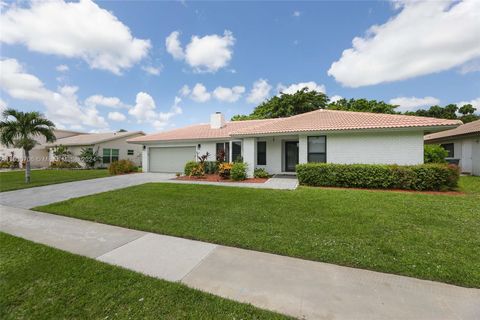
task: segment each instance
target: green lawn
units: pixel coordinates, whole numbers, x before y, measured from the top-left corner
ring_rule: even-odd
[[[475,194],[480,196],[480,177],[476,176],[463,176],[460,178],[459,185],[459,191],[464,192],[470,194]]]
[[[7,319],[279,319],[283,316],[258,309],[250,305],[235,302],[188,288],[180,284],[152,278],[124,269],[72,254],[0,233],[0,319]]]
[[[470,287],[480,287],[480,196],[476,195],[441,195],[361,190],[325,189],[302,187],[294,191],[269,190],[210,186],[152,183],[75,199],[37,208],[38,210],[137,229],[278,254],[440,281]],[[467,185],[476,186],[479,178],[473,178]]]
[[[15,190],[40,186],[74,181],[98,178],[109,176],[108,170],[31,170],[31,183],[25,185],[24,179],[25,171],[20,171],[0,172],[0,192]]]

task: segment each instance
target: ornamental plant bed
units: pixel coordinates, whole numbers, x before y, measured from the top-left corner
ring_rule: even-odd
[[[216,174],[206,174],[206,175],[198,177],[194,176],[181,176],[174,179],[174,180],[195,181],[219,182],[226,182],[245,183],[264,183],[269,179],[267,178],[248,178],[242,181],[236,181],[229,179],[224,179],[218,175]]]

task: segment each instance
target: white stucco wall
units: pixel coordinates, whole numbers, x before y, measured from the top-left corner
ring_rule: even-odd
[[[350,133],[336,133],[327,135],[327,162],[331,163],[350,164],[391,164],[406,165],[423,164],[423,132],[419,131],[417,132],[406,132]]]
[[[468,137],[452,138],[435,141],[430,143],[437,144],[447,144],[454,143],[454,152],[453,159],[459,159],[459,166],[462,173],[470,174],[475,175],[480,175],[480,136],[476,137]]]

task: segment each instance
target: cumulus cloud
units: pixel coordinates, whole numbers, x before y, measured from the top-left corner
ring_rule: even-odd
[[[134,107],[129,110],[129,114],[135,117],[138,123],[149,123],[153,125],[156,129],[162,129],[168,122],[173,116],[178,115],[182,113],[182,108],[180,107],[181,99],[182,98],[176,97],[174,103],[168,112],[157,112],[156,105],[154,99],[147,93],[143,92],[139,92],[136,97],[136,102]]]
[[[108,115],[108,119],[119,122],[124,121],[126,120],[126,116],[124,114],[114,111],[116,112],[109,112]]]
[[[202,103],[207,101],[211,99],[211,94],[209,93],[204,85],[200,83],[197,83],[193,88],[191,91],[190,98],[195,101],[198,102]]]
[[[397,105],[399,106],[397,110],[402,111],[412,111],[420,108],[421,107],[428,107],[439,104],[440,100],[434,97],[427,96],[422,98],[414,97],[400,97],[394,98],[389,101],[390,104]]]
[[[89,107],[103,106],[105,107],[116,108],[120,108],[129,107],[123,103],[119,98],[115,97],[106,97],[102,95],[92,95],[85,100],[85,105]]]
[[[55,1],[32,1],[29,7],[11,6],[0,15],[0,22],[2,29],[0,36],[0,42],[8,44],[25,44],[29,50],[47,54],[52,54],[72,58],[82,58],[91,68],[106,70],[118,75],[125,69],[129,68],[146,56],[151,46],[149,40],[138,39],[133,37],[129,28],[120,21],[110,12],[101,8],[95,3],[89,0],[83,0],[79,2],[66,2],[59,0]]]
[[[179,93],[183,96],[188,96],[191,92],[191,91],[188,85],[184,85],[179,91]]]
[[[46,108],[46,116],[53,121],[60,127],[79,125],[89,126],[99,128],[107,128],[108,124],[103,117],[99,115],[98,110],[93,106],[82,106],[80,103],[76,94],[79,88],[72,86],[65,86],[59,87],[57,91],[52,91],[46,88],[41,80],[35,76],[26,72],[23,66],[16,59],[5,59],[0,61],[0,70],[2,70],[0,78],[0,88],[12,97],[16,99],[35,101],[43,104]]]
[[[455,103],[460,107],[467,104],[470,104],[477,109],[477,113],[479,113],[480,111],[480,97],[473,99],[469,101],[463,101]]]
[[[384,24],[371,26],[364,37],[357,37],[352,40],[352,48],[343,51],[341,58],[332,64],[327,73],[345,86],[357,87],[401,80],[438,72],[461,66],[469,61],[480,58],[480,43],[478,35],[480,28],[480,1],[476,0],[451,1],[447,0],[439,1],[414,1],[402,0],[394,2],[400,9],[399,13]]]
[[[218,86],[213,92],[213,96],[218,100],[224,102],[235,102],[239,100],[242,95],[245,91],[245,87],[241,86],[235,86],[231,88],[224,87]]]
[[[142,70],[143,70],[149,74],[152,75],[159,75],[161,72],[162,68],[160,67],[146,66],[142,66]]]
[[[335,95],[329,98],[330,102],[336,102],[342,99],[343,99],[343,97],[339,95]]]
[[[167,37],[165,43],[167,52],[171,54],[174,59],[180,60],[184,59],[185,55],[184,51],[181,45],[181,43],[179,39],[180,33],[179,31],[174,31]]]
[[[222,68],[227,66],[231,59],[233,54],[233,46],[235,42],[235,39],[230,31],[226,30],[223,35],[223,36],[215,34],[202,37],[194,35],[184,49],[183,49],[179,39],[180,33],[177,31],[172,32],[166,39],[166,47],[168,52],[177,60],[183,60],[197,72],[215,72]]]
[[[67,65],[63,64],[62,65],[58,65],[56,68],[57,71],[60,72],[66,72],[70,69],[69,68]]]
[[[251,90],[248,96],[247,97],[247,102],[252,103],[258,103],[262,102],[267,98],[269,97],[271,88],[273,87],[268,83],[268,81],[264,79],[260,79],[256,81],[255,81]]]
[[[279,93],[292,94],[296,93],[298,91],[303,90],[301,89],[306,88],[310,91],[315,91],[319,92],[326,93],[326,89],[324,85],[322,85],[318,84],[313,81],[308,81],[310,82],[304,82],[293,84],[286,86],[280,83],[277,87]]]

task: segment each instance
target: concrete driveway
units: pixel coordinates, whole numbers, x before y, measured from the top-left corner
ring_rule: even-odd
[[[0,193],[0,204],[8,206],[26,209],[74,198],[113,190],[151,182],[165,182],[174,177],[174,174],[160,173],[140,173],[138,174],[120,175],[116,176],[94,179],[64,183],[25,189]]]

